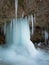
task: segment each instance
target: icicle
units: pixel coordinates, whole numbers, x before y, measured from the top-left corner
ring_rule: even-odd
[[[18,4],[18,0],[15,0],[15,15],[17,19],[17,14]]]

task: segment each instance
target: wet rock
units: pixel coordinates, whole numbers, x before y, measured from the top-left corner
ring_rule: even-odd
[[[41,42],[42,36],[41,29],[40,28],[36,28],[33,35],[31,35],[31,41],[33,42],[37,42],[37,43]]]
[[[5,36],[1,35],[0,36],[0,42],[1,46],[3,44],[5,44]]]

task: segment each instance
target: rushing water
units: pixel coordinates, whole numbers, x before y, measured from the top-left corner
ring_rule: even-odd
[[[17,20],[13,20],[13,22],[15,22],[15,24],[14,24],[14,29],[13,29],[13,42],[14,42],[14,44],[16,45],[14,46],[18,52],[19,51],[20,53],[23,53],[25,55],[27,53],[27,56],[29,53],[30,55],[35,55],[35,52],[36,52],[35,48],[32,42],[30,41],[30,30],[29,30],[29,22],[27,18],[23,19],[21,18]],[[15,46],[16,46],[16,47]],[[17,47],[17,48],[16,47]],[[20,49],[20,50],[19,50]],[[32,52],[33,51],[33,52]]]
[[[8,47],[3,46],[1,47],[0,45],[0,65],[42,65],[40,64],[45,65],[49,65],[49,53],[45,51],[40,50],[36,50],[33,44],[30,40],[30,33],[29,26],[29,22],[27,18],[21,19],[23,18],[21,18],[17,20],[13,19],[13,21],[10,21],[12,22],[7,25],[7,23],[5,27],[6,27],[6,33],[7,37],[6,35],[7,42],[8,46],[7,44]],[[12,26],[12,24],[13,24],[13,25]]]

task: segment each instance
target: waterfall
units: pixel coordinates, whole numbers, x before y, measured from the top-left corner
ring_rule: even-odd
[[[13,19],[13,41],[14,47],[18,53],[26,55],[30,54],[31,56],[35,55],[36,50],[35,49],[35,48],[33,44],[30,40],[30,36],[29,23],[29,19],[26,18],[28,17],[23,18],[24,14],[24,13],[23,11],[22,18],[19,19],[15,18],[17,19]],[[17,12],[18,4],[18,0],[15,0],[15,12],[17,18]],[[32,51],[33,51],[33,52],[32,53]]]
[[[14,45],[16,46],[14,46],[16,50],[17,51],[21,53],[19,54],[28,54],[28,53],[33,56],[34,54],[35,56],[36,51],[34,46],[32,42],[30,40],[30,35],[29,24],[29,20],[26,18],[22,19],[24,18],[22,18],[15,20],[14,18],[13,23],[13,27],[14,25],[13,31],[13,37]],[[14,24],[14,23],[15,23],[16,24]]]
[[[4,25],[4,33],[6,36],[6,44],[10,46],[8,47],[4,48],[6,47],[0,47],[0,65],[42,65],[40,64],[45,65],[49,65],[49,54],[47,54],[41,50],[37,50],[39,51],[37,55],[37,52],[33,44],[30,40],[30,33],[29,24],[30,16],[29,18],[25,17],[24,19],[22,15],[22,18],[18,18],[19,19],[15,18],[17,19],[12,19],[10,23],[9,21],[7,24],[7,21]],[[16,12],[15,13],[17,18],[17,9],[18,0],[15,0],[15,8]],[[31,18],[33,22],[33,20],[32,18],[34,17]],[[33,27],[33,26],[32,25],[32,27]],[[33,29],[32,30],[33,32]],[[10,44],[11,44],[12,45],[10,45]]]
[[[4,32],[6,40],[6,44],[9,45],[13,43],[13,30],[12,25],[12,21],[10,22],[5,22],[4,27]]]
[[[0,53],[0,61],[2,63],[2,65],[37,65],[38,64],[38,65],[41,65],[42,62],[42,65],[44,64],[45,65],[47,64],[47,60],[49,59],[49,55],[47,56],[46,55],[45,52],[42,52],[40,49],[39,52],[36,51],[35,47],[34,47],[33,43],[30,41],[30,29],[29,29],[29,19],[26,16],[25,18],[13,19],[13,20],[12,19],[10,23],[6,23],[6,39],[7,39],[7,43],[10,47],[7,48],[0,48],[0,51],[1,53]],[[10,45],[12,43],[12,45]],[[12,40],[14,40],[12,41]],[[46,63],[45,62],[46,61]],[[45,60],[46,59],[46,60]],[[2,61],[2,62],[1,61]]]

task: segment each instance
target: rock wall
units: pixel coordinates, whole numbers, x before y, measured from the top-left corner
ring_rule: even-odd
[[[49,0],[37,0],[36,3],[37,7],[36,8],[36,21],[42,28],[42,26],[46,26],[47,27],[46,23],[47,25],[49,22]]]
[[[15,17],[15,0],[0,0],[0,22],[6,21],[4,20],[6,19],[10,19]]]

